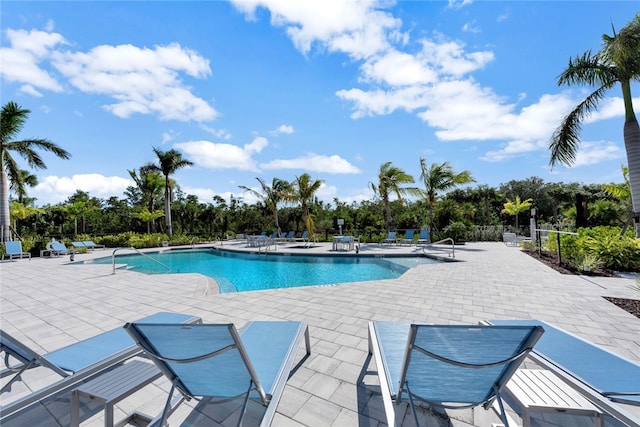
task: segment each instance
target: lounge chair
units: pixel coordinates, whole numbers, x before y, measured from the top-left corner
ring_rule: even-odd
[[[21,376],[26,370],[38,367],[44,367],[50,369],[60,375],[63,379],[7,405],[2,407],[2,417],[8,416],[17,411],[47,396],[100,373],[113,366],[141,353],[141,351],[122,328],[119,327],[43,355],[30,348],[4,331],[0,329],[0,351],[5,353],[4,359],[5,369],[0,372],[0,378],[14,375],[0,392],[9,391],[14,382],[21,380]],[[161,312],[141,319],[141,321],[152,323],[163,323],[167,322],[184,323],[192,323],[202,321],[197,317],[177,313]]]
[[[5,252],[3,255],[3,261],[5,256],[8,256],[10,261],[16,258],[22,259],[25,255],[31,260],[31,254],[28,252],[23,252],[22,247],[20,241],[7,241],[4,243],[5,247]]]
[[[417,426],[418,420],[413,400],[417,399],[439,407],[457,409],[483,405],[488,410],[497,398],[503,422],[509,424],[502,405],[501,391],[514,372],[533,347],[544,330],[538,326],[500,326],[434,325],[374,321],[369,323],[369,353],[375,357],[388,427],[396,426],[394,403],[399,404],[406,393]]]
[[[74,249],[84,249],[88,250],[89,248],[84,242],[80,241],[75,241],[70,243]]]
[[[294,230],[290,230],[290,231],[286,233],[282,239],[283,242],[290,242],[294,239],[295,235],[295,231]]]
[[[383,239],[381,242],[381,244],[396,244],[398,240],[397,239],[397,232],[393,231],[394,232],[389,232],[387,238]]]
[[[300,237],[295,238],[294,236],[293,241],[294,242],[303,242],[306,244],[308,244],[309,243],[308,232],[306,229],[301,235]]]
[[[502,237],[503,237],[503,241],[506,246],[513,246],[517,247],[519,245],[517,237],[515,233],[505,232]]]
[[[97,244],[90,240],[88,241],[84,241],[82,242],[88,249],[93,250],[99,248],[104,249],[106,248],[105,245]]]
[[[49,251],[51,255],[59,256],[62,255],[66,255],[70,253],[70,252],[66,246],[63,243],[56,241],[51,240],[46,246],[47,250]]]
[[[428,245],[430,242],[429,230],[423,229],[420,230],[418,241],[417,239],[416,244],[417,245]]]
[[[414,242],[414,237],[415,231],[412,229],[408,229],[410,230],[407,230],[403,239],[402,238],[402,243],[412,245]]]
[[[172,383],[165,408],[159,418],[159,425],[164,425],[176,389],[187,398],[197,397],[227,400],[242,397],[243,403],[237,426],[241,425],[250,397],[257,399],[261,404],[261,426],[269,426],[290,373],[298,351],[304,337],[306,344],[306,354],[310,355],[310,347],[308,326],[303,322],[279,322],[258,321],[249,323],[238,331],[233,324],[207,324],[193,325],[130,323],[125,325],[125,329]]]
[[[620,413],[618,405],[611,405],[611,401],[632,405],[640,405],[640,364],[626,359],[593,344],[579,337],[540,320],[490,320],[486,323],[494,325],[540,326],[544,328],[546,334],[539,340],[530,357],[541,365],[557,374],[561,378],[588,398],[603,407],[606,411],[628,423],[632,420],[636,423],[640,423],[640,419],[636,417],[630,418],[627,413]]]

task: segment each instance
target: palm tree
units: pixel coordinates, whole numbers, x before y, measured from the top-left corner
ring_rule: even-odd
[[[522,201],[519,196],[516,196],[514,202],[507,198],[507,202],[504,205],[503,213],[513,216],[515,216],[515,223],[516,231],[517,233],[519,228],[518,219],[518,215],[523,212],[529,210],[532,204],[533,200],[530,198]]]
[[[310,214],[309,204],[312,203],[316,192],[321,187],[324,182],[324,180],[319,179],[313,180],[308,173],[304,173],[296,178],[291,187],[291,192],[284,198],[300,203],[303,215],[303,220],[310,237],[314,236],[313,225],[313,220]]]
[[[579,136],[582,121],[594,111],[609,89],[620,83],[625,108],[624,141],[627,154],[633,209],[637,216],[640,211],[640,129],[632,104],[631,81],[640,81],[640,15],[636,15],[633,20],[618,33],[613,32],[613,36],[603,35],[604,48],[593,55],[590,50],[582,55],[570,60],[567,68],[558,78],[558,85],[572,85],[577,84],[595,86],[595,91],[590,94],[565,117],[553,135],[549,146],[551,153],[550,163],[552,167],[557,163],[569,165],[574,163],[580,141]],[[636,235],[640,238],[640,222],[636,222]]]
[[[137,186],[137,192],[132,189],[131,194],[139,200],[147,210],[147,212],[156,212],[156,202],[161,197],[165,184],[164,178],[157,171],[142,167],[138,174],[135,169],[133,170],[128,170],[129,174],[136,184]],[[150,232],[155,233],[155,219],[162,217],[160,216],[153,219],[150,225]]]
[[[287,181],[273,177],[271,187],[265,181],[258,177],[256,177],[261,186],[262,192],[253,189],[246,186],[238,186],[242,189],[251,193],[263,201],[263,202],[271,211],[274,217],[275,226],[279,236],[281,232],[279,223],[278,212],[278,204],[285,200],[287,194],[291,193],[291,184]]]
[[[16,102],[9,102],[2,107],[0,114],[0,241],[10,240],[10,220],[9,187],[10,183],[16,188],[20,188],[23,184],[21,170],[11,153],[15,152],[28,162],[29,167],[39,169],[45,169],[46,165],[36,150],[37,149],[51,152],[57,156],[64,159],[70,158],[70,154],[49,140],[39,139],[12,140],[19,134],[31,110],[21,108]]]
[[[158,165],[152,164],[145,166],[145,169],[155,170],[161,172],[165,179],[165,192],[164,197],[166,233],[170,236],[172,235],[171,204],[173,192],[172,183],[169,176],[171,175],[181,168],[193,165],[191,161],[182,158],[182,154],[174,149],[169,150],[165,152],[155,147],[152,149],[158,158],[159,163]]]
[[[420,158],[421,175],[420,176],[425,188],[421,193],[423,197],[429,206],[429,221],[430,235],[434,235],[433,224],[434,226],[433,216],[434,208],[436,204],[438,193],[452,189],[459,185],[467,184],[475,181],[470,171],[465,170],[459,173],[454,172],[449,162],[440,163],[434,163],[428,166],[425,158]]]
[[[373,192],[380,197],[384,205],[387,228],[390,232],[393,228],[393,223],[390,206],[390,195],[395,193],[401,206],[403,202],[402,195],[420,195],[420,190],[414,187],[403,187],[403,185],[415,182],[414,178],[398,167],[392,165],[392,162],[386,162],[381,165],[378,177],[378,184],[370,182],[369,185]]]
[[[624,183],[620,184],[603,184],[603,192],[607,195],[615,198],[619,200],[623,203],[625,211],[628,213],[628,218],[625,222],[621,234],[623,235],[626,233],[627,229],[633,218],[633,212],[631,192],[631,188],[629,178],[629,172],[628,167],[623,165],[621,169],[623,175]]]
[[[37,177],[26,170],[20,170],[21,177],[20,182],[11,182],[10,188],[16,195],[20,204],[25,204],[25,199],[27,195],[26,186],[33,188],[38,184]]]
[[[164,216],[164,212],[160,210],[152,211],[151,213],[147,207],[143,207],[139,212],[132,213],[132,217],[143,221],[147,223],[147,233],[151,234],[151,224],[157,219]]]

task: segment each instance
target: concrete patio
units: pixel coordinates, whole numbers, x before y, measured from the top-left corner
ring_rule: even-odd
[[[0,263],[1,292],[0,296],[1,328],[34,349],[46,353],[158,311],[171,311],[200,316],[206,322],[234,322],[238,327],[250,320],[302,320],[308,322],[311,334],[311,354],[289,379],[273,422],[273,426],[386,426],[375,363],[367,357],[367,323],[371,320],[385,320],[450,324],[475,324],[486,319],[538,319],[547,321],[631,360],[640,362],[640,319],[613,305],[602,296],[640,299],[635,281],[631,279],[561,275],[513,247],[492,241],[456,246],[456,261],[416,266],[395,280],[376,281],[229,294],[212,294],[209,280],[197,274],[146,275],[122,269],[113,274],[111,265],[70,263],[68,256]],[[135,412],[156,416],[162,406],[169,386],[167,380],[161,379],[119,403],[115,420]],[[492,426],[483,410],[470,411],[449,411],[450,420],[424,411],[422,416],[442,426]],[[1,398],[4,405],[59,378],[39,367],[23,375],[25,381],[14,386],[12,391]],[[212,420],[200,418],[216,408],[205,408],[201,416],[197,401],[182,405],[170,419],[170,425],[178,425],[186,419],[195,425],[215,425]],[[416,254],[415,246],[361,245],[360,254]],[[331,243],[322,243],[308,249],[279,244],[278,251],[331,254]],[[112,249],[75,255],[76,262],[111,255]],[[103,426],[102,412],[98,411],[82,425]],[[568,415],[556,425],[590,425]],[[240,242],[223,242],[222,249],[249,250]],[[640,420],[640,407],[624,405],[623,409]],[[50,420],[39,425],[52,425]]]

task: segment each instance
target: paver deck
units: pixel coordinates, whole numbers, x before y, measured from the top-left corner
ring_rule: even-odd
[[[447,324],[476,323],[485,319],[534,318],[547,321],[634,361],[640,361],[640,320],[601,297],[640,298],[635,281],[629,278],[610,278],[561,275],[518,250],[493,241],[456,246],[456,262],[415,266],[398,279],[228,294],[208,293],[208,280],[199,274],[147,275],[120,269],[113,275],[111,265],[69,263],[69,257],[24,259],[0,264],[1,291],[0,296],[1,327],[35,349],[45,353],[158,311],[174,311],[200,316],[206,322],[234,322],[239,327],[249,320],[304,320],[310,325],[312,353],[289,380],[274,420],[273,426],[383,426],[385,417],[379,390],[375,363],[367,357],[367,322],[371,320],[394,320]],[[159,412],[169,386],[164,378],[118,404],[115,418],[119,419],[135,411],[153,415]],[[56,379],[55,375],[36,368],[24,375],[24,383],[16,384],[10,394],[1,398],[4,404]],[[451,424],[435,417],[441,425],[484,426],[475,412],[451,411]],[[196,422],[214,408],[194,413],[197,402],[181,406],[169,421],[175,425],[185,419]],[[360,253],[415,253],[416,247],[361,245]],[[278,250],[307,253],[330,253],[331,242],[305,249],[278,245]],[[77,261],[112,254],[108,250],[74,256]],[[243,250],[243,244],[224,242],[223,248]],[[625,410],[640,418],[640,407],[624,406]],[[98,413],[87,425],[101,425],[103,421]]]

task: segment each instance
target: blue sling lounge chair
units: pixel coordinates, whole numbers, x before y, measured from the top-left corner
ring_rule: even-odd
[[[310,354],[310,347],[308,326],[302,322],[282,322],[258,321],[249,323],[238,331],[233,324],[201,324],[195,325],[128,323],[125,328],[147,355],[171,381],[172,385],[165,407],[157,425],[164,425],[171,407],[175,388],[188,399],[193,398],[229,399],[242,398],[242,406],[237,426],[241,425],[250,397],[260,402],[264,411],[260,425],[269,427],[303,338],[306,343],[306,355]]]
[[[398,404],[402,401],[403,395],[407,396],[416,425],[419,425],[414,400],[420,400],[437,407],[457,409],[483,405],[487,410],[497,398],[504,424],[508,426],[500,394],[502,389],[544,331],[540,326],[506,326],[502,327],[459,325],[432,325],[374,321],[369,323],[369,353],[375,357],[388,426],[396,426],[394,403]]]
[[[485,323],[496,325],[534,325],[543,327],[545,331],[544,335],[536,345],[531,355],[532,359],[555,373],[566,382],[613,415],[628,423],[640,423],[639,418],[628,414],[617,405],[611,404],[611,401],[632,405],[640,406],[640,364],[626,359],[570,333],[540,320],[490,320]]]
[[[31,254],[22,250],[21,241],[7,241],[3,244],[5,244],[5,252],[2,257],[8,256],[10,261],[17,257],[22,259],[25,255],[31,260]]]
[[[49,386],[28,395],[23,398],[2,407],[2,414],[3,418],[41,399],[80,381],[95,375],[142,352],[122,327],[114,329],[62,348],[47,354],[41,355],[0,329],[0,351],[5,353],[4,358],[6,369],[0,371],[0,377],[13,376],[7,384],[2,388],[2,392],[10,390],[11,384],[21,379],[21,374],[28,369],[39,367],[46,367],[61,375],[63,379]],[[166,322],[189,323],[202,321],[197,317],[175,313],[161,312],[141,319],[146,322]]]

